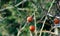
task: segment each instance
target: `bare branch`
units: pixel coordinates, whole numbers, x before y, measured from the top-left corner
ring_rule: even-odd
[[[46,16],[41,29],[40,31],[40,35],[38,36],[41,36],[43,28],[47,18],[47,16]],[[54,0],[53,0],[50,7],[49,7],[48,12],[49,14],[51,7],[52,9],[53,3],[56,1]]]

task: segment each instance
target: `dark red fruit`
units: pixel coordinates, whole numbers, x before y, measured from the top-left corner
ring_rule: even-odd
[[[34,32],[35,28],[35,26],[30,26],[29,28],[31,32]]]
[[[27,17],[27,22],[32,22],[33,20],[32,16],[28,16],[30,17]]]
[[[55,18],[54,20],[54,24],[58,24],[59,23],[59,19]]]

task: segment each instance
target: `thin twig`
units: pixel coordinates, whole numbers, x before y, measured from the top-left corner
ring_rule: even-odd
[[[37,32],[36,28],[37,30],[36,25],[36,19],[35,15],[36,16],[34,11],[34,17],[35,29],[35,36],[37,36],[37,33],[36,30]]]
[[[10,6],[2,9],[0,9],[0,11],[5,11],[3,10],[14,8],[14,6]],[[15,5],[15,7],[16,7],[23,3],[27,1],[28,0],[24,0]]]
[[[56,34],[54,32],[46,31],[41,31],[44,32],[52,34]]]
[[[46,17],[43,23],[42,27],[40,31],[40,35],[38,36],[41,36],[44,25],[47,18],[48,17]]]
[[[17,36],[19,36],[20,35],[22,30],[24,29],[27,24],[27,21],[24,26],[19,30],[18,29],[18,33]]]
[[[33,36],[31,30],[30,32],[30,36]]]
[[[41,36],[43,28],[47,18],[47,16],[46,16],[41,29],[40,34],[39,36]],[[48,12],[49,14],[51,7],[52,9],[53,3],[56,1],[54,0],[53,0],[50,7],[49,8]]]
[[[52,7],[54,2],[56,1],[54,0],[53,0],[49,8],[48,13],[49,13]]]
[[[4,10],[13,8],[15,7],[11,6],[9,7],[5,7],[7,8],[0,9],[0,11],[4,11]]]
[[[34,10],[33,9],[25,8],[17,8],[17,10],[28,11],[32,12],[33,11],[38,12]]]
[[[37,10],[36,6],[37,5],[33,4],[35,10],[34,13],[34,17],[35,29],[35,36],[37,36],[37,26],[36,23],[37,25],[36,20],[36,14],[35,14]]]
[[[15,5],[15,7],[16,7],[23,3],[27,1],[28,0],[24,0]]]
[[[55,33],[50,31],[44,30],[41,32],[45,33],[43,32],[51,34],[56,35]],[[36,32],[41,33],[39,31]]]

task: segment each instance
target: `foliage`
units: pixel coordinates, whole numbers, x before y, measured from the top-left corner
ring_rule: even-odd
[[[55,1],[54,0],[2,0],[0,1],[0,36],[9,36],[10,35],[10,36],[17,36],[20,31],[21,33],[19,34],[20,36],[31,36],[31,33],[32,35],[35,35],[36,32],[37,32],[38,35],[37,36],[40,34],[40,31],[42,27],[43,26],[44,20],[46,16],[48,17],[45,23],[43,30],[50,31],[51,30],[51,26],[55,25],[53,24],[53,20],[55,18],[55,16],[60,16],[60,9],[59,8],[60,8],[60,5],[58,5],[59,3],[58,3],[58,0],[55,0]],[[31,25],[37,26],[35,27],[36,28],[35,30],[37,30],[35,32],[32,32],[30,33],[29,27]],[[33,21],[29,23],[27,22],[27,18],[28,16],[32,16],[33,17]],[[51,35],[45,32],[45,33],[43,31],[42,36],[46,35],[45,36]],[[48,10],[50,7],[52,3],[52,1],[54,1],[53,5],[52,5],[51,10],[49,11],[49,13],[48,13]],[[50,16],[46,14],[51,14],[53,17]],[[21,28],[25,28],[21,30]],[[58,6],[57,6],[58,5]],[[59,8],[58,8],[59,7]],[[58,10],[57,9],[58,9]],[[25,25],[26,25],[26,26]],[[25,26],[25,27],[24,27]]]

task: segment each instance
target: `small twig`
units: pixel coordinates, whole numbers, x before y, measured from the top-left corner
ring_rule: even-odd
[[[37,36],[37,33],[36,30],[37,32],[36,28],[37,30],[36,25],[36,19],[35,15],[36,16],[34,11],[34,17],[35,29],[35,36]]]
[[[2,9],[0,9],[0,11],[4,11],[6,9],[15,8],[12,6],[7,7]],[[27,1],[28,0],[24,0],[15,5],[15,7],[16,7],[23,3]]]
[[[24,29],[27,24],[27,21],[24,26],[19,30],[18,29],[18,33],[17,36],[19,36],[20,35],[22,30]]]
[[[52,34],[56,34],[54,32],[46,31],[41,31],[44,32]]]
[[[0,9],[0,11],[4,11],[6,9],[10,9],[15,7],[11,6],[9,7],[5,7],[7,8]]]
[[[57,35],[55,33],[50,31],[44,30],[41,32],[45,33],[43,32],[47,33]],[[40,33],[38,30],[37,33]]]
[[[39,36],[41,36],[43,28],[47,18],[47,16],[46,16],[41,29],[40,34]],[[56,1],[54,0],[53,0],[50,7],[49,7],[48,12],[49,14],[51,7],[52,9],[53,3]]]
[[[43,21],[39,20],[38,19],[37,24],[39,23],[43,23]],[[46,25],[51,26],[48,22],[45,22]]]
[[[52,7],[54,2],[56,1],[54,0],[53,0],[49,8],[48,13],[49,13]]]
[[[30,32],[30,36],[33,36],[31,30]]]
[[[58,35],[58,28],[56,27],[54,31],[55,34]]]
[[[27,1],[28,0],[24,0],[15,5],[15,7],[16,7],[23,3]]]
[[[42,20],[43,19],[45,15],[44,14],[40,20]]]
[[[44,25],[47,18],[48,17],[46,17],[43,23],[42,27],[40,31],[40,35],[38,36],[41,36]]]
[[[33,4],[35,10],[34,13],[34,17],[35,29],[35,36],[37,36],[37,26],[36,23],[37,25],[36,20],[36,14],[35,14],[37,10],[36,7],[36,6],[37,5]]]
[[[51,25],[50,33],[52,29],[53,29]],[[48,35],[51,36],[51,35],[52,34]]]
[[[25,8],[17,8],[17,10],[28,11],[33,12],[31,11],[35,11],[33,9]],[[37,12],[36,10],[35,12]]]

